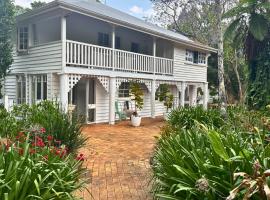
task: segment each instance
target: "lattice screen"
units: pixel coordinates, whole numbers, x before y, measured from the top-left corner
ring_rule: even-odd
[[[107,92],[109,92],[109,78],[107,77],[102,76],[98,76],[97,78],[100,82],[106,91]]]
[[[68,78],[69,91],[77,84],[82,77],[82,75],[74,74],[70,74],[69,73]]]

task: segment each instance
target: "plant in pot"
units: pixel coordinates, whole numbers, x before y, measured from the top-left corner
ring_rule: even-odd
[[[138,114],[138,110],[141,110],[143,107],[143,97],[144,93],[141,87],[141,84],[137,82],[131,82],[130,85],[130,94],[132,98],[132,99],[135,103],[135,110],[131,116],[131,124],[136,127],[140,126],[141,122],[141,118]]]
[[[168,114],[169,114],[171,109],[173,105],[173,94],[170,93],[169,86],[166,84],[161,84],[158,91],[156,97],[157,95],[157,99],[161,102],[163,102],[165,107],[166,107],[166,112],[164,112],[164,119],[167,120],[168,118]]]

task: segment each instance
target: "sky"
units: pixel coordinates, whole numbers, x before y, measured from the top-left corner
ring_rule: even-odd
[[[104,2],[106,1],[106,4],[117,9],[130,14],[139,18],[141,18],[150,17],[153,13],[152,5],[151,4],[150,0],[103,0]],[[31,2],[35,0],[15,0],[15,4],[18,5],[25,7],[29,7]],[[52,0],[40,0],[43,1],[49,2]]]

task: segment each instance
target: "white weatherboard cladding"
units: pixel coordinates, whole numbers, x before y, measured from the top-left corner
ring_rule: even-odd
[[[36,73],[44,73],[61,72],[62,60],[62,46],[60,42],[56,42],[52,43],[35,47],[31,47],[26,55],[17,55],[17,52],[14,52],[14,61],[11,67],[11,72],[14,73],[27,73],[31,74]]]
[[[5,95],[8,95],[9,100],[15,102],[16,102],[16,76],[14,75],[9,75],[5,77],[5,84],[4,91]]]
[[[108,122],[109,120],[109,95],[106,91],[102,85],[99,81],[96,81],[96,123]]]
[[[199,82],[207,82],[207,66],[203,66],[195,64],[190,64],[186,62],[185,57],[186,52],[185,48],[181,47],[175,47],[174,50],[174,76],[175,80],[180,81]]]

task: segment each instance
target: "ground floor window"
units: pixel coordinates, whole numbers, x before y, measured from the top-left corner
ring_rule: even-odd
[[[32,78],[32,102],[35,103],[40,101],[48,99],[47,98],[47,75],[34,75]]]
[[[120,87],[119,85],[118,96],[120,98],[126,98],[130,96],[129,93],[130,88],[130,84],[128,82],[125,82],[121,83]]]
[[[26,103],[26,80],[25,75],[21,75],[17,76],[17,81],[16,85],[17,93],[16,91],[17,95],[16,95],[17,97],[17,104],[21,104]]]

